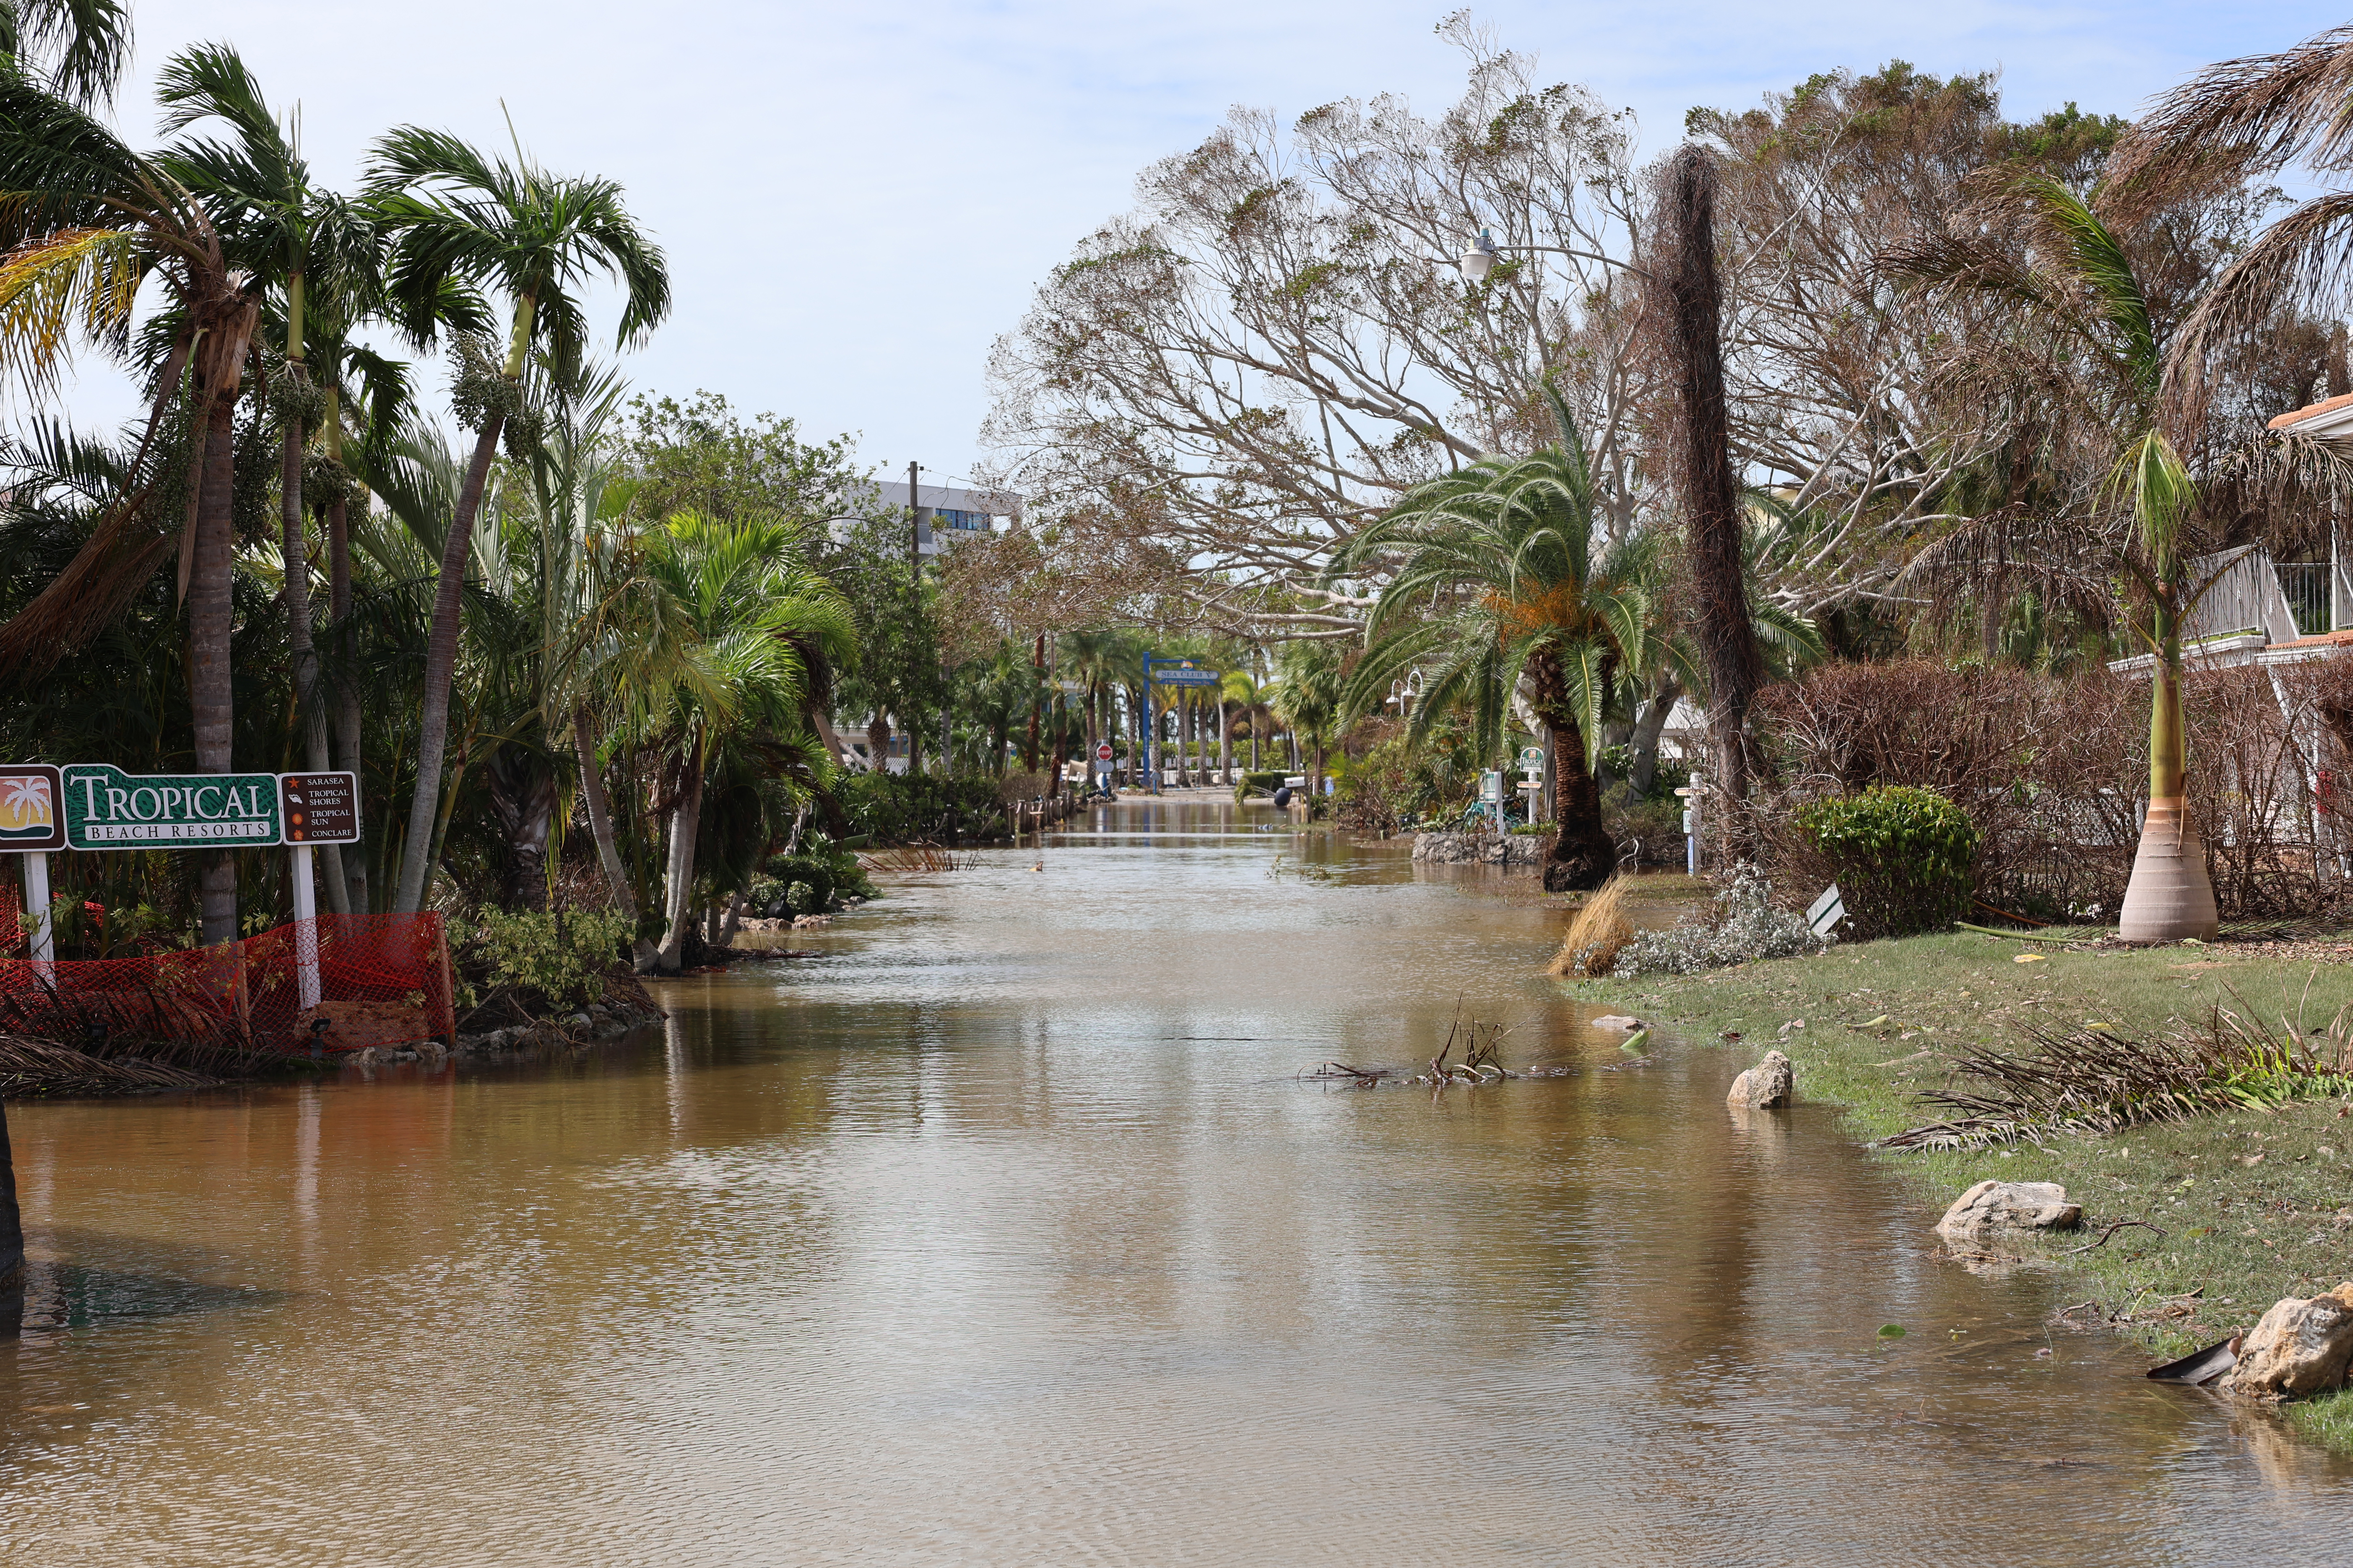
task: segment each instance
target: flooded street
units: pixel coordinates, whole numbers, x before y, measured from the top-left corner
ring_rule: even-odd
[[[569,1064],[461,1070],[177,1100],[10,1107],[34,1269],[23,1339],[0,1347],[0,1560],[12,1564],[630,1563],[2236,1563],[2342,1561],[2353,1471],[2197,1393],[2147,1384],[2134,1346],[2043,1328],[2063,1287],[2043,1277],[1978,1279],[1933,1256],[1930,1212],[1841,1138],[1821,1107],[1736,1126],[1722,1098],[1746,1057],[1670,1047],[1639,1068],[1541,973],[1559,917],[1471,873],[1417,879],[1403,849],[1264,831],[1275,814],[1208,801],[1104,807],[1038,847],[986,851],[792,943],[811,956],[667,985],[668,1028]],[[1459,1000],[1464,1015],[1510,1024],[1503,1059],[1577,1070],[1480,1089],[1350,1091],[1291,1078],[1317,1060],[1400,1065],[1433,1055]]]

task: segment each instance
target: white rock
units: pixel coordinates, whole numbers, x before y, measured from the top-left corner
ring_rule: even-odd
[[[2002,1229],[2071,1229],[2082,1224],[2082,1207],[2069,1201],[2063,1185],[2053,1183],[2006,1183],[1988,1180],[1972,1186],[1955,1200],[1936,1227],[1937,1234],[1952,1242],[1976,1241]]]
[[[2353,1363],[2353,1282],[2346,1282],[2333,1291],[2308,1299],[2286,1298],[2274,1304],[2241,1342],[2238,1362],[2219,1385],[2222,1392],[2270,1399],[2294,1398],[2334,1390],[2345,1384],[2349,1363]]]
[[[1638,1017],[1614,1015],[1604,1015],[1592,1019],[1592,1027],[1631,1032],[1647,1026]]]
[[[1727,1104],[1749,1110],[1777,1109],[1790,1104],[1794,1090],[1794,1074],[1790,1059],[1778,1050],[1769,1051],[1757,1065],[1743,1071],[1735,1080],[1727,1096]]]

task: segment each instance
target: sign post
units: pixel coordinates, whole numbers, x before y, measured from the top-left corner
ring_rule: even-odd
[[[1221,683],[1222,672],[1206,668],[1188,658],[1168,658],[1147,653],[1144,656],[1145,703],[1147,710],[1153,709],[1151,688],[1155,685],[1191,688],[1215,687]],[[1160,793],[1160,779],[1152,746],[1147,746],[1146,762],[1153,793]],[[1157,741],[1158,713],[1151,713],[1150,733],[1153,743]]]
[[[1673,793],[1685,800],[1683,825],[1687,842],[1687,874],[1695,877],[1699,874],[1702,856],[1702,825],[1701,800],[1704,787],[1702,775],[1694,771],[1690,786],[1678,789]]]
[[[22,764],[0,768],[0,847],[21,854],[26,926],[30,958],[40,967],[36,973],[47,980],[55,956],[47,864],[47,854],[65,846],[64,823],[58,806],[62,795],[59,769],[50,764]]]
[[[318,1005],[321,989],[311,845],[337,845],[358,840],[356,776],[350,772],[279,774],[277,793],[285,841],[290,848],[296,927],[296,963],[300,1005],[305,1012]]]

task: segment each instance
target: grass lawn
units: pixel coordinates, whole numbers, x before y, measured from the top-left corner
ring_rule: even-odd
[[[1915,1095],[1954,1081],[1944,1058],[1986,1044],[2021,1047],[2026,1026],[2067,1029],[2096,1023],[2126,1035],[2205,1025],[2214,1005],[2251,1009],[2281,1031],[2280,1019],[2317,1030],[2353,1001],[2353,967],[2342,947],[2292,943],[2093,950],[1960,933],[1836,946],[1817,957],[1761,962],[1705,974],[1570,983],[1582,999],[1659,1023],[1699,1045],[1754,1057],[1776,1046],[1794,1060],[1799,1094],[1843,1105],[1855,1134],[1869,1140],[1941,1118]],[[2084,1232],[2006,1243],[2004,1249],[2076,1272],[2074,1322],[2113,1321],[2165,1360],[2249,1328],[2276,1299],[2324,1290],[2353,1277],[2353,1103],[2330,1099],[2135,1129],[2119,1134],[1981,1150],[1883,1152],[1922,1191],[1924,1228],[1964,1188],[1983,1179],[2059,1181],[2087,1215]],[[2288,1408],[2298,1426],[2340,1450],[2353,1453],[2353,1390]],[[2112,1222],[2129,1218],[2158,1228],[2124,1227],[2084,1251]]]

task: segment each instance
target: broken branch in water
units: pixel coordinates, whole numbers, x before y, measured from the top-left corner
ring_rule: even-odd
[[[1372,1087],[1391,1074],[1392,1068],[1362,1068],[1336,1061],[1325,1061],[1310,1068],[1303,1068],[1294,1077],[1306,1079],[1347,1079],[1363,1087]]]

